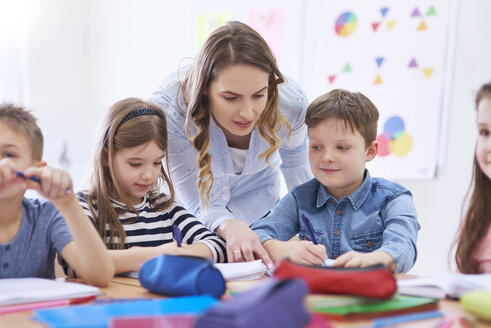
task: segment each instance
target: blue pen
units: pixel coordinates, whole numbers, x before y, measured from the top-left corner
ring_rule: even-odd
[[[315,245],[318,245],[318,243],[315,237],[314,231],[311,223],[309,219],[303,214],[302,213],[301,217],[303,221],[306,226],[312,241]]]
[[[377,319],[373,320],[373,328],[388,326],[386,325],[394,325],[400,323],[412,321],[422,320],[439,317],[443,316],[443,313],[439,311],[430,311],[426,312],[423,312],[411,314],[401,315]]]
[[[182,233],[178,226],[177,225],[173,225],[173,232],[174,238],[176,241],[178,247],[181,247],[182,239]]]
[[[39,177],[35,176],[27,177],[23,172],[17,171],[16,170],[16,174],[17,176],[26,180],[31,180],[40,184],[41,184],[41,179]],[[71,192],[71,190],[70,189],[66,189],[65,192],[66,194],[70,194]]]
[[[16,175],[21,178],[28,180],[30,180],[34,181],[38,183],[41,183],[41,179],[40,178],[36,176],[26,177],[23,172],[17,171],[16,170]]]

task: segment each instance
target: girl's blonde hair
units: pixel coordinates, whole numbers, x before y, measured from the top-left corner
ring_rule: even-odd
[[[223,68],[238,65],[248,65],[256,67],[269,74],[267,94],[268,98],[265,109],[258,120],[257,125],[260,134],[269,145],[268,149],[259,156],[260,160],[263,157],[270,166],[269,158],[279,148],[281,141],[277,134],[283,125],[287,127],[288,135],[292,132],[287,120],[281,115],[279,107],[279,94],[278,85],[284,82],[284,78],[277,66],[276,61],[270,49],[264,39],[254,30],[246,24],[236,21],[232,21],[215,30],[206,40],[192,66],[188,71],[179,88],[188,107],[186,118],[186,132],[191,139],[193,146],[198,152],[197,164],[199,169],[198,178],[198,185],[201,202],[207,206],[211,189],[213,185],[213,178],[211,170],[211,157],[208,152],[210,145],[209,132],[210,112],[205,91]],[[189,128],[190,121],[197,129],[196,135],[190,137]]]
[[[475,154],[473,164],[473,176],[466,198],[470,195],[470,202],[464,215],[462,228],[457,238],[457,248],[455,256],[458,269],[463,273],[478,273],[478,267],[473,258],[473,254],[487,233],[491,222],[491,181],[482,170]],[[476,110],[484,97],[491,97],[491,82],[482,86],[478,92],[475,100]]]
[[[124,249],[126,234],[124,228],[119,219],[119,215],[125,212],[135,213],[138,218],[138,213],[130,203],[116,178],[114,168],[114,156],[117,151],[142,145],[154,140],[164,152],[165,165],[168,172],[167,127],[164,113],[158,105],[135,98],[128,98],[117,102],[108,110],[101,123],[91,158],[91,172],[89,176],[89,187],[87,201],[89,208],[96,222],[97,229],[109,249]],[[162,166],[159,179],[148,195],[150,206],[157,210],[163,210],[169,207],[174,201],[174,191],[171,180]],[[167,183],[169,191],[168,197],[163,201],[159,196],[159,188],[162,182]],[[126,208],[122,211],[116,211],[111,203],[109,198],[115,199],[125,204]]]

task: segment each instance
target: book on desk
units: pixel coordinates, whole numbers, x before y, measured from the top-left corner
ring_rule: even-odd
[[[491,290],[491,274],[473,274],[452,273],[442,275],[412,279],[397,280],[399,294],[407,295],[429,297],[440,299],[449,298],[458,298],[465,292],[481,290]]]
[[[86,302],[93,300],[100,294],[99,289],[96,287],[78,283],[39,278],[14,278],[10,279],[0,279],[0,314],[44,308],[57,307]]]
[[[436,310],[438,307],[438,299],[398,295],[396,295],[392,298],[388,300],[381,300],[352,296],[326,295],[309,295],[306,300],[307,308],[314,313],[318,313],[332,320],[339,321],[346,321],[363,320],[396,315]]]

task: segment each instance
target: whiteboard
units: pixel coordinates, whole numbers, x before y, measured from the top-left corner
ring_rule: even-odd
[[[450,77],[449,63],[452,57],[452,40],[455,36],[451,33],[453,21],[452,14],[457,2],[453,0],[419,1],[378,1],[374,0],[320,1],[261,1],[233,2],[217,0],[213,1],[196,1],[194,18],[196,50],[212,30],[230,20],[238,20],[248,24],[261,33],[276,55],[281,71],[298,81],[311,101],[322,94],[336,88],[362,92],[377,106],[380,114],[378,129],[379,153],[375,159],[367,164],[373,176],[380,176],[390,179],[430,179],[435,177],[442,152],[440,146],[447,113],[444,106],[449,95],[445,92],[446,82]]]

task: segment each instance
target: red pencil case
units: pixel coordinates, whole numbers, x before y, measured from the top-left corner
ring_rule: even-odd
[[[393,296],[397,289],[397,284],[392,274],[388,268],[383,265],[378,265],[362,268],[324,267],[303,265],[294,263],[288,260],[283,260],[276,268],[273,275],[280,279],[288,279],[299,278],[305,281],[311,293],[326,294],[341,294],[383,299],[388,299]]]

